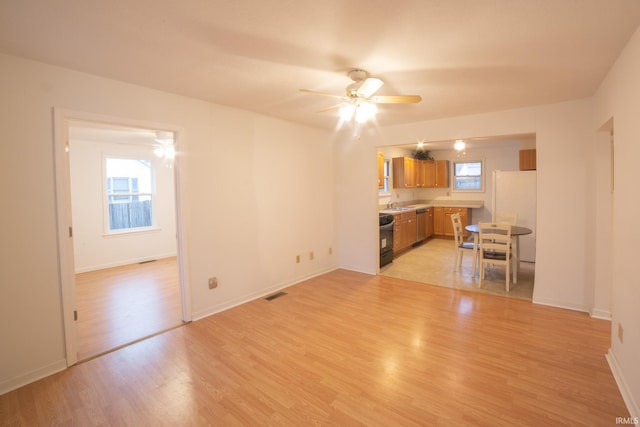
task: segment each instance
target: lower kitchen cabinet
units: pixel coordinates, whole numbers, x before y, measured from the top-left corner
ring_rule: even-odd
[[[416,241],[417,232],[416,215],[415,211],[394,214],[394,254],[398,253],[412,246]]]
[[[469,234],[464,228],[472,222],[471,213],[471,209],[467,208],[447,207],[434,207],[434,234],[437,236],[442,236],[453,237],[453,227],[451,219],[451,215],[455,213],[461,214],[460,216],[463,228],[464,235],[466,238]]]
[[[434,234],[434,209],[436,208],[427,208],[426,211],[426,237],[427,239],[433,236]]]

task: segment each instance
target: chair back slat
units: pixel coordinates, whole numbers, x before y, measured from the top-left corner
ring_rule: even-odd
[[[461,245],[463,242],[463,232],[461,219],[459,213],[455,213],[451,215],[451,217],[453,228],[455,244],[457,246]]]
[[[518,214],[516,213],[512,213],[496,212],[493,216],[492,222],[495,223],[505,222],[510,224],[513,225],[517,225]]]
[[[479,237],[481,250],[485,253],[489,251],[493,252],[508,253],[510,248],[511,240],[511,224],[502,222],[504,223],[479,223]]]

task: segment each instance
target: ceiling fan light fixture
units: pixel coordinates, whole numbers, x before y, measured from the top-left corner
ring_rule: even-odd
[[[342,106],[339,110],[340,118],[344,121],[350,121],[352,118],[355,112],[356,108],[354,104],[349,103]]]
[[[376,104],[369,102],[360,102],[357,106],[355,114],[355,118],[356,122],[360,123],[364,123],[376,116],[377,109]]]

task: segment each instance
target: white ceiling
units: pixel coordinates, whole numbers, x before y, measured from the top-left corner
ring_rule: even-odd
[[[320,1],[298,0],[108,0],[3,0],[0,4],[0,52],[28,58],[144,86],[256,112],[316,127],[335,129],[338,111],[315,113],[334,104],[333,99],[298,92],[302,88],[342,95],[350,81],[346,74],[352,68],[363,68],[386,82],[378,94],[418,94],[424,101],[414,105],[380,105],[378,119],[381,126],[557,102],[591,96],[640,22],[640,0],[328,0]]]

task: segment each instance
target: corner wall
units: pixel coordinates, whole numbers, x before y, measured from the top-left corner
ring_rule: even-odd
[[[614,144],[614,182],[612,236],[612,290],[611,294],[612,316],[612,336],[611,347],[608,357],[626,403],[632,416],[640,417],[640,311],[640,281],[638,273],[638,253],[637,243],[640,239],[640,229],[636,226],[640,203],[638,181],[633,174],[637,170],[640,157],[640,78],[640,30],[637,30],[603,82],[595,96],[595,116],[592,125],[593,129],[598,129],[613,118]],[[623,340],[619,339],[619,326],[623,331]]]

